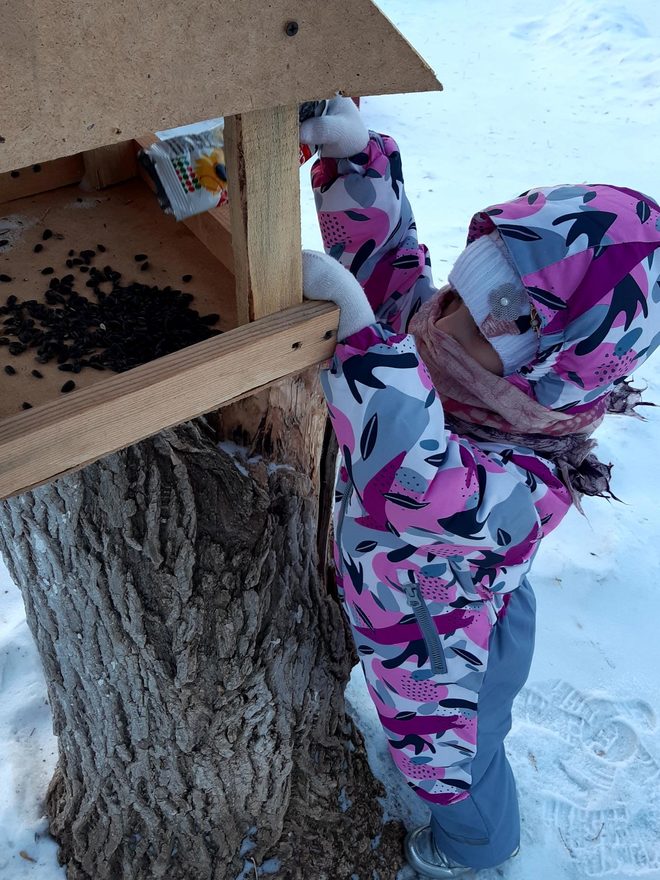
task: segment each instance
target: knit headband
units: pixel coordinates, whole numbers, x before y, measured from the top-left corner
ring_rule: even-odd
[[[505,245],[497,231],[476,239],[460,254],[448,278],[450,284],[458,293],[470,312],[473,319],[498,354],[502,362],[505,376],[513,373],[533,359],[538,349],[539,337],[532,325],[529,296],[508,256]]]

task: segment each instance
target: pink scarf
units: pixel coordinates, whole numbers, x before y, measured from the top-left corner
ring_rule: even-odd
[[[420,354],[443,403],[449,429],[478,441],[530,448],[555,464],[577,507],[581,511],[580,496],[584,494],[613,497],[609,485],[611,466],[600,462],[592,452],[597,443],[588,437],[600,423],[608,407],[608,397],[602,398],[589,411],[573,416],[555,411],[543,406],[504,378],[490,372],[476,362],[456,340],[439,329],[435,323],[441,315],[444,295],[449,288],[443,288],[423,306],[410,322],[409,329],[414,336]],[[633,403],[622,404],[618,411],[632,412],[639,401],[637,390],[627,386],[628,393],[637,392],[637,400]]]
[[[536,401],[506,379],[490,372],[473,359],[460,343],[437,327],[435,322],[441,317],[444,295],[448,288],[442,288],[438,294],[424,304],[410,323],[409,330],[414,335],[418,349],[442,400],[446,412],[474,425],[483,425],[498,429],[506,433],[526,433],[559,436],[578,433],[590,434],[600,422],[606,409],[606,401],[602,399],[588,411],[574,416],[551,410]]]

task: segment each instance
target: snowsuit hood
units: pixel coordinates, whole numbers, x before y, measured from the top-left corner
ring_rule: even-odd
[[[539,318],[540,346],[535,360],[506,378],[547,408],[575,415],[593,409],[603,408],[607,395],[660,346],[660,208],[654,200],[635,191],[614,186],[584,184],[533,189],[513,200],[494,205],[474,215],[469,228],[468,245],[478,238],[497,230],[524,284]]]

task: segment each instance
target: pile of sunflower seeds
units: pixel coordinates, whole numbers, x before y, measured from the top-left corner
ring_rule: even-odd
[[[19,356],[30,349],[40,364],[56,361],[61,372],[79,373],[85,368],[122,372],[221,333],[213,327],[220,318],[217,314],[201,315],[190,307],[194,295],[169,286],[162,288],[136,281],[124,282],[121,273],[108,264],[99,269],[93,262],[107,250],[102,244],[78,253],[70,249],[66,263],[69,273],[56,278],[54,268],[46,265],[40,273],[50,278],[42,300],[31,299],[21,301],[14,295],[8,296],[5,305],[0,307],[0,346],[5,346],[10,355]],[[135,259],[143,271],[149,268],[146,254],[136,254]],[[62,392],[71,391],[75,385],[71,380],[62,387]],[[44,230],[43,241],[53,236],[52,230]],[[44,247],[38,243],[33,250],[38,254]],[[193,277],[186,274],[182,279],[186,284]],[[12,278],[3,276],[2,281],[9,284]],[[84,293],[76,288],[84,281]],[[33,370],[33,376],[40,378],[39,370]]]

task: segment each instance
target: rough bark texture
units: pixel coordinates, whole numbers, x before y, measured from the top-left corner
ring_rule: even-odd
[[[59,748],[59,763],[48,794],[47,807],[69,880],[247,880],[256,877],[350,880],[393,880],[400,864],[400,827],[392,823],[383,827],[378,795],[383,792],[367,766],[362,740],[345,712],[343,692],[352,662],[352,650],[340,609],[325,587],[325,540],[317,532],[327,516],[318,504],[333,468],[322,460],[322,409],[309,375],[221,413],[213,430],[204,419],[181,426],[0,506],[0,548],[24,597],[27,614],[44,665]],[[250,444],[255,457],[242,461],[217,446],[218,434]]]

